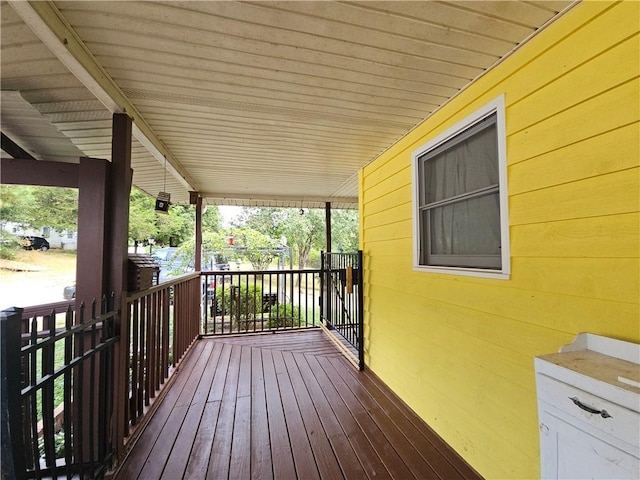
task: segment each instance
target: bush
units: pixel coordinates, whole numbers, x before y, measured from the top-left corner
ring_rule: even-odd
[[[21,249],[21,245],[20,240],[16,236],[4,231],[0,231],[0,258],[10,260],[14,260],[18,251]]]
[[[268,328],[294,327],[298,327],[300,322],[300,313],[299,308],[289,304],[278,304],[276,308],[272,308],[269,318]]]
[[[233,322],[234,327],[248,329],[249,321],[255,319],[262,310],[262,289],[258,286],[233,286],[225,285],[224,288],[220,286],[216,288],[215,293],[216,310],[221,313],[228,314]]]

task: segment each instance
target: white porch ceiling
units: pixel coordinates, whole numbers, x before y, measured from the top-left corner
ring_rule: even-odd
[[[135,184],[152,195],[166,189],[174,202],[187,202],[189,189],[200,192],[210,204],[294,206],[320,206],[330,200],[337,208],[357,206],[357,171],[572,3],[568,1],[349,2],[299,1],[230,2],[226,1],[145,2],[71,1],[1,3],[1,90],[15,91],[87,156],[110,158],[111,112],[124,110],[134,118],[137,133],[132,155]],[[18,132],[2,101],[2,131],[37,157],[53,159],[67,155],[32,141],[39,122]],[[167,159],[166,187],[164,155]]]

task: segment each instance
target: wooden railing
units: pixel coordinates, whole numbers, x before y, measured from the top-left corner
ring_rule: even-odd
[[[124,424],[123,443],[127,443],[143,424],[155,401],[159,397],[169,378],[199,334],[200,304],[200,295],[201,283],[199,274],[190,274],[137,293],[127,296],[127,311],[122,323],[121,338],[121,348],[125,349],[120,358],[126,359],[125,366],[121,371],[124,376],[124,390],[126,397],[122,403]]]
[[[75,315],[73,301],[2,311],[2,386],[2,478],[47,478],[61,476],[69,478],[101,478],[123,458],[129,446],[154,409],[179,365],[200,334],[202,282],[199,274],[190,274],[131,295],[124,300],[122,313],[113,304],[93,305]]]
[[[1,317],[2,385],[2,464],[3,478],[101,478],[109,468],[114,450],[110,424],[114,408],[113,396],[114,374],[113,370],[115,346],[118,340],[115,330],[116,312],[111,301],[104,298],[101,309],[95,302],[86,309],[83,303],[77,315],[69,303],[61,311],[51,307],[64,307],[61,303],[22,309],[3,310]]]

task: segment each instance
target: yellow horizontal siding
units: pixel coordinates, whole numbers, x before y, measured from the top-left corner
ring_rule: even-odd
[[[576,144],[572,144],[537,157],[508,167],[509,181],[508,190],[511,195],[544,188],[635,167],[638,165],[637,146],[640,142],[640,127],[637,122],[632,124],[597,135]],[[553,171],[553,175],[548,174]]]
[[[638,252],[640,224],[638,213],[602,216],[594,223],[594,218],[583,218],[564,221],[554,221],[511,227],[511,253],[513,257],[545,257],[549,258],[592,257],[598,257],[605,258],[618,257],[622,258],[635,256]]]
[[[554,351],[583,331],[640,342],[640,214],[640,110],[639,2],[585,2],[572,9],[372,162],[360,174],[361,243],[365,254],[365,345],[367,364],[486,478],[534,478],[539,476],[538,439],[533,357]],[[411,152],[500,94],[505,94],[512,273],[508,281],[412,271],[412,215]]]

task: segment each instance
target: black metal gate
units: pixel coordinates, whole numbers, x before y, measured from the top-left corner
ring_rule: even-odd
[[[363,275],[362,250],[355,253],[340,253],[322,252],[321,259],[322,281],[320,306],[321,310],[321,317],[325,325],[348,350],[356,357],[360,370],[364,370],[363,287],[362,289]]]

